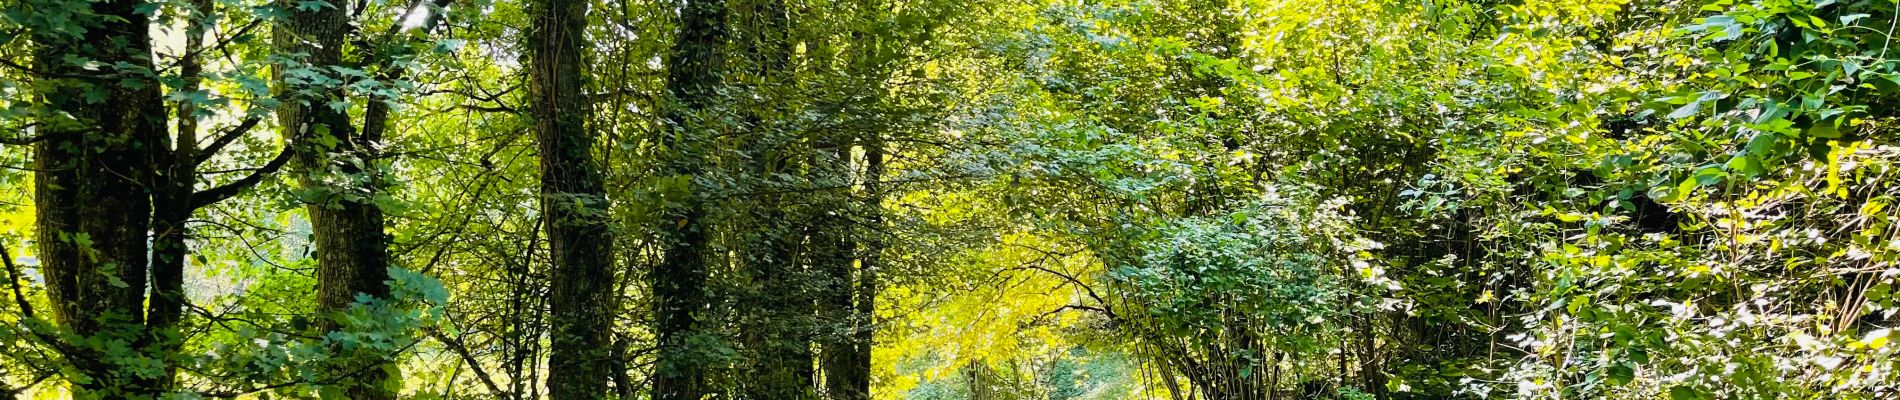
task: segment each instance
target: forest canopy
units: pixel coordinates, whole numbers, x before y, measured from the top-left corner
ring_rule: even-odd
[[[0,390],[0,396],[27,399],[1164,399],[1900,399],[1899,290],[1900,49],[1893,49],[1900,0],[0,0]]]

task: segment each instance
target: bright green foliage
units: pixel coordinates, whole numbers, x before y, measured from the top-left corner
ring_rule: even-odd
[[[619,305],[610,330],[611,398],[651,398],[658,360],[688,360],[712,399],[791,389],[792,397],[843,399],[829,374],[863,368],[875,399],[1882,399],[1900,396],[1900,228],[1895,203],[1900,194],[1900,63],[1896,0],[1461,0],[1439,1],[1225,0],[988,1],[912,0],[723,0],[718,34],[707,86],[670,94],[669,56],[681,38],[681,1],[605,1],[590,3],[583,56],[593,159],[605,181],[615,269],[607,286]],[[81,397],[99,369],[141,379],[176,373],[168,397],[334,398],[351,368],[388,368],[381,384],[405,398],[542,398],[548,391],[550,261],[523,57],[532,12],[523,1],[0,0],[0,241],[8,261],[0,307],[0,396]],[[111,244],[80,231],[38,236],[39,209],[62,205],[35,197],[39,133],[92,129],[72,104],[112,104],[137,87],[161,87],[165,146],[190,139],[210,152],[187,179],[201,191],[258,176],[227,199],[189,211],[184,315],[168,348],[135,323],[85,337],[56,322],[39,237],[90,247]],[[387,214],[392,296],[364,296],[343,312],[318,313],[311,231],[302,200],[363,199]],[[327,190],[265,167],[286,144],[274,114],[297,100],[366,118],[371,104],[387,105],[387,130],[368,157],[335,159],[376,173],[314,176],[321,183],[384,181],[374,194]],[[700,233],[704,276],[688,346],[659,346],[657,270],[685,232]],[[289,12],[327,6],[352,11],[342,66],[311,67],[269,40]],[[109,4],[151,16],[152,67],[36,52],[47,44],[124,45],[87,39],[111,23]],[[869,336],[868,366],[836,355]],[[186,74],[185,54],[201,54],[202,72]],[[312,143],[334,148],[336,137],[317,131]],[[104,370],[74,355],[104,354]],[[195,25],[206,34],[197,46],[184,39]],[[272,92],[278,78],[301,90]]]

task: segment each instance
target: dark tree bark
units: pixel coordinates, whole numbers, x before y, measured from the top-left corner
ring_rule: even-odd
[[[782,117],[792,106],[795,83],[790,79],[794,73],[789,11],[783,0],[747,0],[737,21],[742,21],[737,36],[746,46],[744,65],[760,82],[752,87],[755,101],[743,102],[746,144],[742,150],[748,162],[742,180],[753,183],[750,194],[737,198],[738,207],[749,211],[747,219],[734,224],[743,243],[738,246],[744,270],[753,279],[742,306],[749,312],[740,317],[741,343],[749,359],[744,364],[746,379],[739,384],[746,398],[798,399],[816,396],[814,357],[812,349],[814,300],[809,274],[800,263],[800,244],[806,237],[798,227],[816,222],[792,210],[799,206],[788,189],[808,182],[795,178],[804,167],[800,162],[807,150],[798,133],[789,131]]]
[[[871,351],[875,332],[874,317],[878,272],[882,264],[883,234],[881,206],[884,198],[885,151],[884,134],[876,128],[850,132],[833,139],[838,170],[826,173],[842,176],[841,182],[850,183],[848,168],[853,141],[863,149],[866,169],[860,178],[863,196],[862,204],[850,204],[850,196],[835,198],[837,214],[859,219],[839,218],[835,223],[838,237],[825,239],[841,253],[840,259],[827,264],[827,274],[833,286],[823,301],[833,323],[842,328],[827,338],[822,366],[828,398],[842,400],[868,400],[870,396],[870,377]],[[850,73],[863,81],[858,84],[873,85],[867,92],[873,94],[864,104],[873,105],[883,98],[882,77],[889,72],[876,61],[888,59],[887,49],[873,31],[852,33],[855,49],[850,61]],[[878,1],[867,1],[864,10],[871,12],[882,9]],[[853,231],[845,227],[860,226],[867,229]],[[858,115],[854,118],[870,119],[872,115]],[[876,18],[867,14],[860,18]],[[862,126],[878,126],[874,122]]]
[[[152,346],[156,346],[159,355],[168,357],[177,352],[184,342],[177,325],[182,321],[186,294],[183,287],[185,260],[188,254],[186,224],[196,207],[192,205],[192,194],[197,175],[198,159],[196,104],[186,99],[176,107],[177,140],[172,140],[170,152],[162,148],[155,149],[157,170],[152,185],[153,212],[151,218],[151,297],[147,305],[147,333]],[[180,76],[185,82],[182,92],[199,91],[202,63],[196,55],[202,49],[205,30],[204,18],[188,18],[184,51],[189,54],[182,59]],[[176,369],[174,362],[166,362],[164,373],[157,384],[168,391],[175,382]],[[193,13],[202,15],[210,10],[210,0],[193,0],[187,4]]]
[[[728,32],[725,23],[727,11],[725,0],[686,0],[680,15],[680,29],[667,60],[666,88],[672,102],[663,109],[664,130],[660,142],[665,147],[661,172],[679,183],[679,200],[670,200],[662,213],[660,232],[666,247],[659,266],[652,274],[659,348],[652,395],[655,400],[698,400],[707,392],[706,379],[713,360],[706,359],[706,346],[718,346],[719,339],[703,327],[698,315],[708,309],[706,253],[710,227],[705,220],[705,194],[695,181],[704,172],[713,130],[717,128],[717,107]]]
[[[360,294],[383,299],[390,293],[387,286],[389,259],[383,213],[374,202],[382,180],[376,167],[377,128],[358,134],[347,112],[327,105],[329,101],[346,99],[340,87],[310,85],[278,73],[285,104],[278,110],[279,122],[295,151],[292,164],[304,189],[300,195],[309,216],[317,256],[318,310],[323,312],[347,309]],[[329,5],[312,10],[299,9],[294,1],[282,0],[282,6],[293,11],[279,28],[275,39],[280,52],[304,55],[299,61],[311,67],[325,68],[342,65],[343,41],[351,26],[344,8]],[[332,373],[351,375],[339,381],[353,399],[390,399],[395,395],[383,389],[382,381],[389,378],[373,363],[386,363],[390,360],[373,360],[372,365],[344,366]],[[324,322],[325,329],[339,328],[333,320]],[[365,125],[381,123],[367,120]]]
[[[49,107],[72,117],[50,117],[42,121],[41,140],[35,143],[35,200],[38,255],[46,280],[55,322],[80,336],[135,347],[144,337],[144,291],[147,280],[147,233],[153,204],[144,189],[153,174],[149,158],[167,129],[157,81],[139,81],[152,67],[148,16],[135,11],[144,1],[118,0],[89,3],[91,17],[73,21],[85,29],[83,34],[33,30],[35,69],[49,79],[51,90],[43,97]],[[107,357],[103,347],[77,343],[65,354],[87,381],[74,383],[77,398],[149,396],[155,383],[119,367],[146,359],[143,353],[130,357]],[[114,67],[95,70],[82,66],[85,61]],[[82,59],[80,63],[67,63],[68,56]]]
[[[530,106],[540,157],[541,201],[551,253],[551,346],[548,385],[552,399],[594,399],[607,397],[611,373],[610,334],[614,312],[612,235],[606,221],[608,208],[603,179],[591,156],[596,137],[588,127],[589,107],[582,93],[586,83],[582,56],[588,4],[587,0],[538,0],[530,3],[532,23],[528,52],[531,101]]]
[[[863,147],[866,164],[863,180],[864,200],[857,208],[865,226],[865,234],[852,236],[862,243],[858,259],[856,286],[843,291],[855,296],[854,308],[849,318],[850,329],[848,342],[838,346],[842,353],[835,364],[827,362],[826,375],[832,398],[844,400],[869,400],[870,394],[871,354],[876,333],[875,305],[879,287],[879,272],[883,265],[881,254],[884,248],[882,205],[887,188],[882,183],[885,173],[885,144],[881,134],[873,132],[864,137]]]
[[[855,371],[853,360],[857,350],[854,342],[859,325],[855,317],[853,265],[856,261],[852,253],[856,250],[852,235],[850,209],[849,182],[850,148],[848,143],[830,139],[821,144],[823,153],[814,165],[814,173],[820,186],[842,188],[818,193],[818,203],[811,215],[813,258],[814,267],[823,275],[824,290],[819,300],[825,328],[819,336],[819,345],[823,348],[821,367],[826,377],[826,394],[831,399],[857,398],[849,383]]]

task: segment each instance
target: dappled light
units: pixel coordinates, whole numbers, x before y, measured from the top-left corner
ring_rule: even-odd
[[[0,399],[354,399],[953,400],[1900,399],[1899,290],[1900,49],[1894,49],[1900,0],[616,0],[0,0]]]

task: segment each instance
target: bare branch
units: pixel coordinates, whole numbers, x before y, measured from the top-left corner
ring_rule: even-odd
[[[6,247],[5,241],[0,241],[0,263],[3,263],[7,274],[8,282],[10,287],[15,301],[21,311],[21,316],[28,319],[35,318],[35,313],[33,308],[24,295],[19,282],[21,278],[19,270],[11,258],[10,251]]]
[[[173,63],[170,67],[175,67],[186,60],[199,55],[207,51],[216,50],[221,51],[236,40],[244,36],[267,20],[264,18],[258,18],[241,27],[231,35],[221,38],[218,42],[211,46],[204,47],[185,53],[177,57],[177,61]]]
[[[225,146],[246,134],[261,122],[261,117],[257,116],[252,116],[244,119],[237,125],[227,130],[216,138],[198,153],[205,155],[199,158],[199,162],[210,158],[209,156],[218,152]]]
[[[230,198],[262,181],[264,177],[274,173],[285,165],[291,157],[293,150],[287,147],[274,158],[248,175],[235,181],[195,193],[189,206],[192,210]]]
[[[26,146],[47,139],[47,135],[37,135],[29,137],[17,138],[0,137],[0,144]]]
[[[458,338],[451,338],[437,329],[427,329],[429,334],[462,358],[472,369],[477,377],[493,395],[503,398],[516,398],[513,394],[500,388],[491,377],[489,373],[480,365],[479,361]]]

